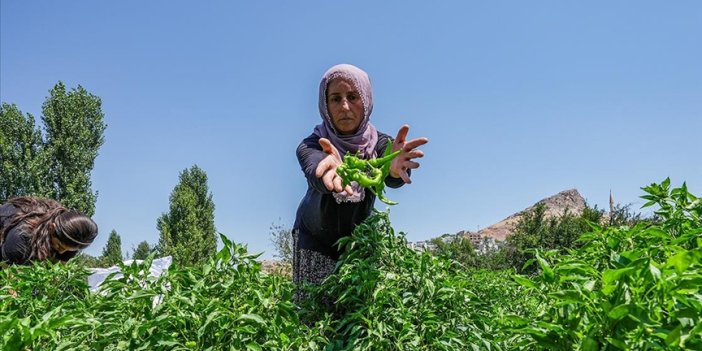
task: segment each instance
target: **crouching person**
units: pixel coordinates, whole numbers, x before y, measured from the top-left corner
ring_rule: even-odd
[[[11,264],[26,264],[36,261],[49,260],[53,262],[65,262],[74,257],[79,251],[88,247],[94,240],[98,233],[98,228],[95,222],[87,216],[74,210],[67,209],[55,200],[32,197],[15,197],[0,206],[0,262],[5,262]]]

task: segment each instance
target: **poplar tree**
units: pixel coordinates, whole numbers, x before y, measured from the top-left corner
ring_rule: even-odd
[[[102,252],[101,261],[104,266],[111,266],[123,261],[122,249],[121,244],[121,239],[117,232],[113,229],[110,234],[106,245]]]
[[[48,96],[42,106],[43,136],[41,129],[35,125],[35,118],[30,114],[25,115],[14,105],[3,103],[0,109],[0,202],[16,196],[36,196],[50,198],[57,200],[67,207],[75,209],[91,217],[94,213],[98,192],[93,192],[90,177],[99,148],[104,142],[104,131],[106,127],[100,98],[88,92],[81,85],[68,92],[63,82],[58,82],[49,92]]]
[[[63,83],[59,81],[50,92],[49,96],[42,106],[43,120],[46,131],[46,139],[44,145],[44,152],[48,161],[48,187],[47,196],[60,201],[64,206],[76,209],[90,217],[94,214],[97,192],[93,192],[90,176],[98,150],[104,142],[104,131],[106,127],[102,110],[100,98],[88,92],[80,85],[68,93]]]
[[[0,108],[0,204],[13,197],[28,195],[41,195],[45,194],[46,174],[45,164],[42,159],[42,147],[43,142],[40,130],[35,124],[35,118],[30,114],[24,115],[15,104],[1,103]]]
[[[152,253],[152,249],[150,245],[149,245],[147,241],[143,241],[138,244],[132,255],[132,259],[139,260],[144,260]]]
[[[173,262],[183,266],[190,266],[204,263],[216,250],[216,231],[214,223],[214,204],[212,200],[212,195],[208,188],[206,173],[196,165],[179,173],[179,181],[170,195],[170,205],[169,212],[161,215],[157,222],[157,227],[160,233],[158,248],[161,255],[165,256],[169,255],[173,257]]]

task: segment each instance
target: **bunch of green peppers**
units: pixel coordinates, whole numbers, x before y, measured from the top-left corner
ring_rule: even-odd
[[[343,164],[337,167],[337,173],[342,179],[343,187],[355,181],[360,185],[370,190],[383,202],[389,205],[395,205],[397,202],[392,201],[384,196],[385,185],[384,180],[389,174],[391,161],[400,154],[401,150],[392,152],[392,141],[389,140],[383,156],[378,158],[374,158],[369,160],[362,159],[357,156],[347,153],[343,158]]]

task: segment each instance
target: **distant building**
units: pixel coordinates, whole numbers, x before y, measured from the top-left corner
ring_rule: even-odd
[[[484,236],[476,232],[465,231],[461,231],[456,234],[470,240],[475,249],[478,254],[485,254],[489,252],[498,250],[499,248],[497,241],[493,237]]]
[[[435,249],[437,247],[430,241],[420,241],[416,242],[409,242],[408,245],[411,249],[413,249],[417,251],[431,251]]]
[[[481,235],[476,232],[465,231],[461,231],[457,233],[457,236],[461,236],[465,238],[470,240],[474,247],[478,247],[482,241],[482,239]]]
[[[503,242],[498,241],[491,237],[481,235],[475,232],[465,231],[461,231],[456,234],[447,234],[440,237],[436,238],[446,243],[448,243],[460,237],[470,240],[477,253],[480,255],[495,251],[499,249],[502,243]],[[436,245],[430,240],[425,241],[409,242],[408,246],[413,249],[419,251],[431,251],[436,249]]]
[[[495,239],[491,237],[483,236],[481,239],[480,243],[476,246],[476,251],[480,254],[485,254],[490,252],[497,251],[500,247],[500,243],[502,243],[495,240]]]

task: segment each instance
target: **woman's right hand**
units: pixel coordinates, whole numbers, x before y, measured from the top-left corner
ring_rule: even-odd
[[[353,191],[350,185],[342,186],[342,180],[336,171],[337,167],[343,163],[342,158],[338,151],[328,139],[324,138],[320,138],[319,143],[322,148],[323,152],[328,155],[318,164],[316,171],[316,177],[321,179],[327,190],[339,193],[346,192],[349,196],[353,195]]]

